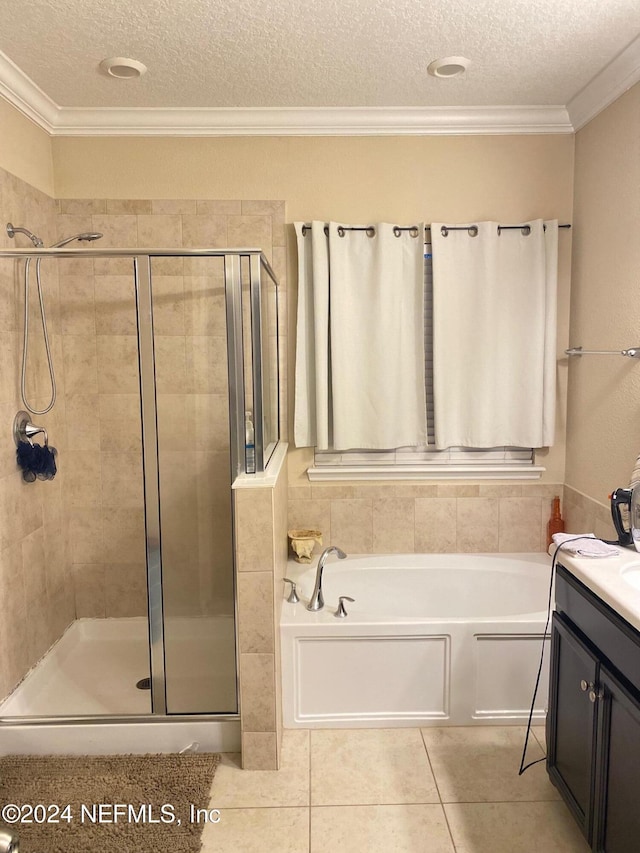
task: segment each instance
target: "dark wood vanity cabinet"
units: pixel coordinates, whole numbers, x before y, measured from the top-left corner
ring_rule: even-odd
[[[552,623],[549,713],[547,721],[547,767],[550,778],[557,787],[595,853],[639,853],[640,844],[640,633],[559,564],[556,576],[556,608]]]
[[[589,700],[588,690],[596,684],[598,666],[597,659],[558,613],[554,613],[552,623],[550,693],[547,727],[547,766],[550,777],[559,789],[586,837],[590,837],[592,821],[593,787],[595,768],[595,749],[596,725],[595,704]]]
[[[598,740],[600,748],[596,779],[596,797],[603,805],[594,813],[594,850],[615,853],[640,850],[640,810],[638,802],[638,788],[640,781],[640,703],[636,694],[630,693],[616,677],[603,665],[600,670],[599,683],[603,696],[601,708],[601,734]]]

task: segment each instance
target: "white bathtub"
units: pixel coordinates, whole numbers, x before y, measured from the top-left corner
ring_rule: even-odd
[[[315,577],[315,568],[289,562],[289,577],[299,580],[300,604],[283,603],[281,623],[283,718],[286,727],[344,727],[424,725],[522,724],[528,716],[544,633],[550,577],[550,559],[545,553],[528,554],[402,555],[349,557],[342,562],[331,556],[324,569],[325,610],[313,613],[306,610]],[[544,717],[547,702],[547,652],[534,714],[536,718]],[[355,603],[346,602],[348,616],[342,620],[334,616],[340,594],[353,597]]]

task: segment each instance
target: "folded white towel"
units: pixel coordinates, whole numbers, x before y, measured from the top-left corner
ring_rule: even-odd
[[[619,549],[597,538],[592,533],[584,534],[557,533],[552,536],[554,544],[558,547],[563,546],[561,551],[572,553],[578,556],[585,557],[605,557],[620,554]]]

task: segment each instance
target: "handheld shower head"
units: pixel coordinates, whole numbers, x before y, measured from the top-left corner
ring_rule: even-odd
[[[60,248],[74,241],[86,241],[88,242],[98,240],[104,235],[98,232],[83,232],[62,240],[52,245],[51,248]]]
[[[33,414],[41,415],[50,411],[56,401],[56,386],[54,368],[49,341],[41,282],[41,265],[42,257],[37,256],[35,260],[36,279],[44,341],[51,385],[51,398],[46,408],[39,410],[34,409],[27,400],[26,391],[26,383],[29,325],[29,292],[31,255],[25,259],[24,272],[24,327],[22,369],[21,376],[21,394],[26,409]],[[11,223],[7,223],[6,230],[9,237],[13,238],[18,233],[23,233],[30,239],[36,248],[42,248],[44,244],[42,240],[27,229],[20,227],[16,227]],[[60,241],[50,248],[58,248],[76,240],[83,241],[91,241],[99,239],[103,234],[95,232],[84,232]]]

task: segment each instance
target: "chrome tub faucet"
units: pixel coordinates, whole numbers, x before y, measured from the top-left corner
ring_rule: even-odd
[[[328,556],[332,553],[336,553],[339,559],[345,559],[348,555],[339,548],[335,546],[328,546],[322,553],[318,561],[314,591],[308,604],[306,610],[315,611],[321,610],[324,606],[324,599],[322,589],[322,582],[324,566]]]

